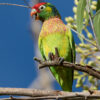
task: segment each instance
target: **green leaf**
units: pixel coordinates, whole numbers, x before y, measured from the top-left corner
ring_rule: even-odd
[[[84,11],[86,6],[86,0],[80,0],[78,4],[77,11],[77,30],[80,34],[82,32],[83,22]]]
[[[97,6],[96,10],[97,12],[100,8],[100,0],[97,1]]]
[[[98,12],[100,12],[100,11],[99,9],[97,12],[98,14],[96,14],[93,20],[94,22],[94,26],[96,38],[99,46],[100,46],[100,13],[99,13]]]
[[[89,15],[86,9],[86,19],[89,20]]]

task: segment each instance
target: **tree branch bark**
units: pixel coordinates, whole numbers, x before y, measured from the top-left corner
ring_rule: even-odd
[[[34,58],[34,61],[35,59],[38,63],[39,61],[39,68],[43,68],[52,66],[57,67],[57,66],[61,67],[62,65],[62,67],[71,68],[75,70],[76,70],[87,73],[88,74],[95,77],[95,78],[100,79],[100,72],[96,70],[91,66],[85,65],[85,66],[78,64],[76,64],[65,61],[64,62],[60,64],[59,61],[55,60],[49,61],[43,61],[37,58]]]
[[[83,100],[89,99],[92,98],[90,99],[96,98],[94,99],[99,98],[100,100],[100,91],[91,91],[77,92],[69,92],[59,91],[55,91],[51,90],[53,91],[41,90],[33,89],[19,88],[0,88],[0,95],[10,95],[23,96],[27,96],[29,97],[15,98],[12,97],[3,99],[1,100],[29,100],[44,99],[56,99],[67,98],[71,100],[76,98],[76,100],[80,100],[80,99],[84,98]]]
[[[0,3],[0,5],[5,5],[12,6],[16,6],[21,7],[28,8],[32,9],[31,8],[30,6],[21,5],[17,4],[5,3]]]

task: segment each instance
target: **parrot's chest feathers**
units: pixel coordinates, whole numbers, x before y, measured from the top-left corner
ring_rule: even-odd
[[[61,19],[57,18],[49,18],[51,19],[46,20],[43,24],[40,34],[40,36],[44,36],[43,37],[47,35],[52,34],[58,33],[63,34],[67,31],[67,29],[65,25],[62,21]]]

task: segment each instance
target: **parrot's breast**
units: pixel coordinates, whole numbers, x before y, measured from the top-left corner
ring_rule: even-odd
[[[61,34],[62,32],[62,34],[66,32],[67,30],[68,32],[68,30],[65,25],[62,21],[61,19],[57,18],[51,18],[48,20],[46,20],[43,24],[40,34],[40,36],[44,36],[43,37],[48,35],[49,34],[54,34],[58,32]]]

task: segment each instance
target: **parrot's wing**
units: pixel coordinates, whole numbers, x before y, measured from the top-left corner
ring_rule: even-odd
[[[76,52],[75,52],[75,42],[74,42],[74,39],[72,33],[70,29],[68,29],[68,34],[67,34],[69,38],[70,48],[71,48],[71,56],[72,58],[71,58],[71,62],[75,63],[75,58],[76,58]],[[73,81],[74,70],[72,71],[72,81]],[[73,82],[72,83],[73,83]]]
[[[72,62],[75,63],[76,54],[75,49],[75,44],[73,36],[71,30],[69,28],[68,32],[69,30],[68,35],[70,43],[71,50],[72,56]]]
[[[46,58],[44,54],[43,45],[42,39],[43,38],[39,37],[38,44],[41,54],[44,60],[46,60]]]

